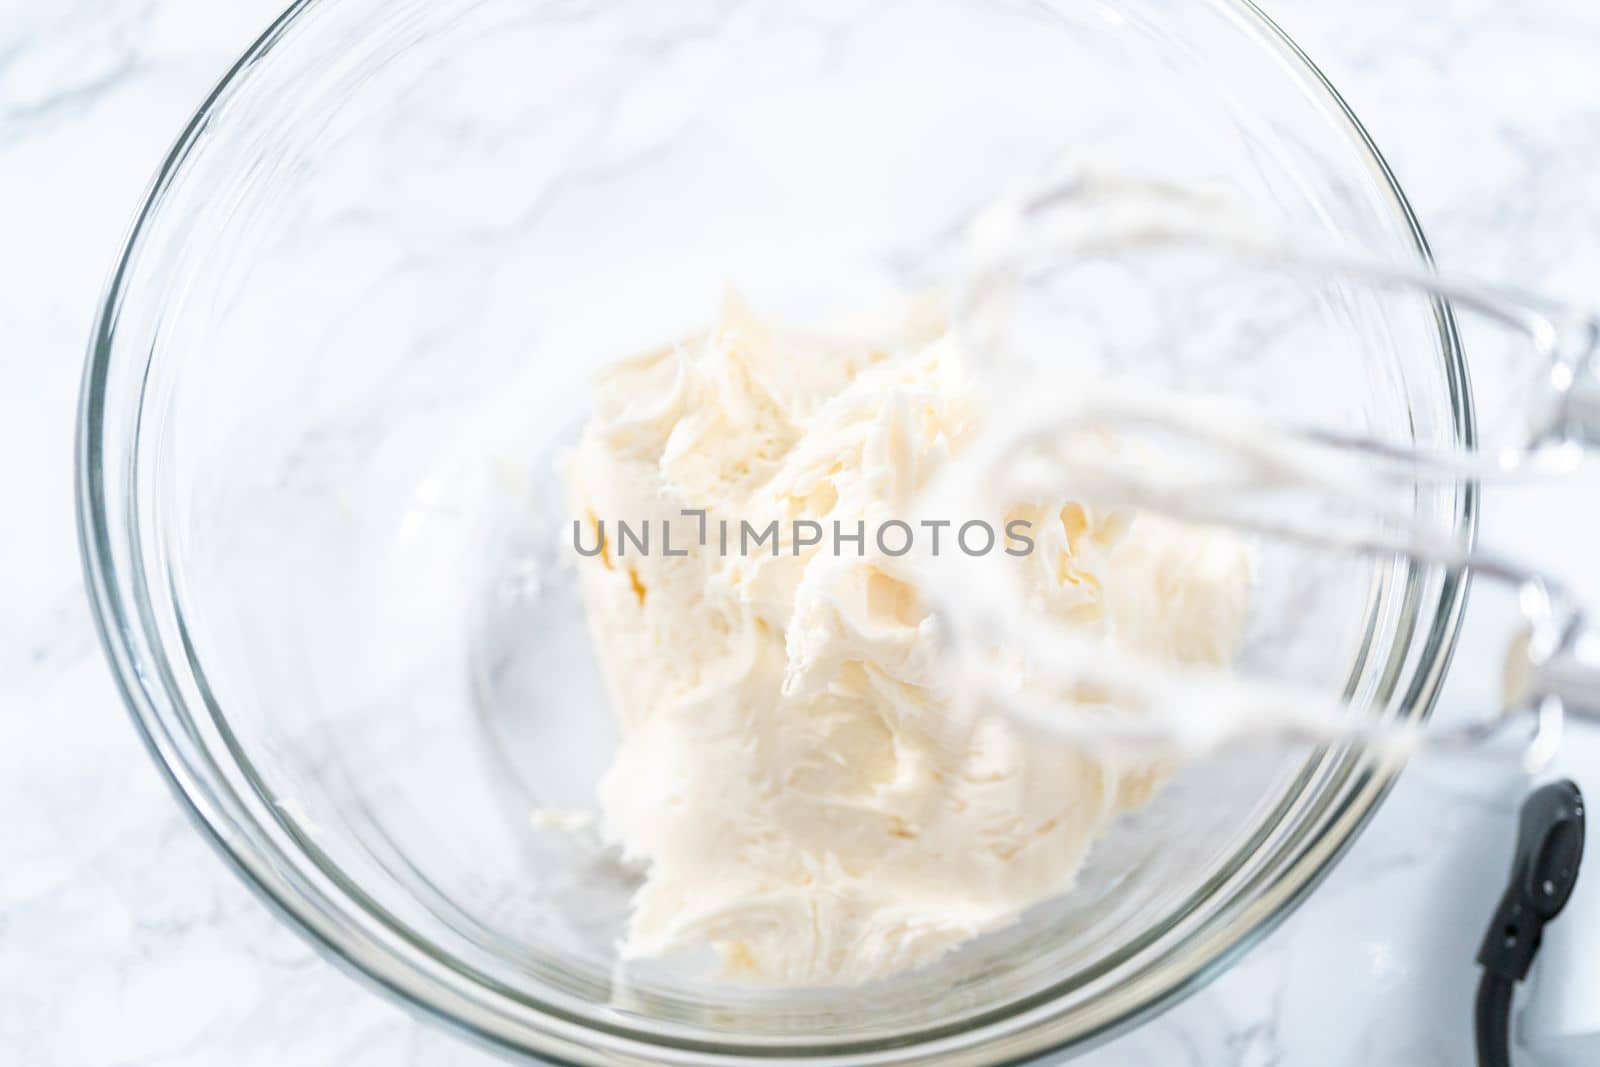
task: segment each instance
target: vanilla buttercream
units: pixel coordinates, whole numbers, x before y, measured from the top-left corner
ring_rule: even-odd
[[[1118,812],[1145,801],[1167,767],[1043,742],[1000,715],[963,713],[939,670],[938,626],[915,585],[878,550],[872,531],[901,516],[985,422],[955,340],[925,315],[881,338],[847,341],[773,329],[730,297],[707,335],[611,366],[598,381],[594,414],[566,460],[565,477],[588,554],[578,557],[587,620],[621,727],[622,743],[599,788],[601,835],[644,868],[621,951],[635,959],[712,945],[729,976],[796,986],[864,982],[919,966],[1070,888],[1088,850]],[[1022,578],[1032,608],[1090,638],[1186,663],[1226,664],[1238,649],[1248,601],[1249,556],[1238,540],[1153,517],[1099,510],[1079,500],[1027,500],[989,519],[997,532],[1020,520],[1031,549],[1006,560]],[[779,551],[739,545],[741,523],[758,531],[778,522]],[[816,522],[822,543],[795,548],[795,522]],[[618,537],[619,520],[654,537],[648,548]],[[846,534],[866,529],[862,543],[835,540],[835,521]],[[993,552],[1021,545],[1001,535]],[[958,550],[946,526],[942,551]]]

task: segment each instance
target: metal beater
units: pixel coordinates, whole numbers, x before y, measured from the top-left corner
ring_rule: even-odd
[[[1322,690],[1151,661],[1019,622],[994,573],[954,568],[939,577],[941,600],[969,700],[1075,744],[1198,751],[1244,735],[1317,743],[1360,743],[1397,762],[1416,750],[1473,753],[1526,727],[1519,751],[1527,771],[1537,772],[1556,763],[1567,719],[1600,723],[1600,663],[1586,657],[1586,611],[1557,577],[1532,564],[1461,541],[1426,536],[1381,507],[1386,495],[1423,484],[1467,486],[1560,474],[1600,441],[1600,317],[1510,288],[1461,281],[1327,247],[1265,224],[1226,197],[1164,182],[1078,167],[988,209],[974,225],[975,260],[955,321],[969,351],[1000,352],[1011,293],[1035,265],[1076,257],[1189,247],[1259,266],[1423,294],[1440,312],[1479,315],[1515,336],[1526,349],[1532,387],[1517,432],[1481,451],[1443,452],[1292,422],[1248,406],[1099,384],[1007,406],[1004,441],[977,449],[956,476],[963,492],[987,493],[990,504],[1070,487],[1073,495],[1335,552],[1374,557],[1405,556],[1511,589],[1520,618],[1503,657],[1499,704],[1467,722],[1396,725],[1360,716]],[[1525,803],[1511,878],[1477,956],[1483,971],[1475,1017],[1479,1064],[1509,1064],[1511,998],[1557,914],[1566,913],[1544,957],[1536,1006],[1524,1019],[1523,1042],[1557,1064],[1600,1061],[1600,882],[1573,894],[1585,846],[1582,786],[1600,797],[1600,768],[1569,763],[1558,768],[1575,780],[1547,781]],[[1141,710],[1137,715],[1100,715],[1008,690],[981,652],[985,641],[1020,650],[1051,684],[1094,686]],[[1379,520],[1361,526],[1298,522],[1252,512],[1241,504],[1260,492],[1309,487],[1345,514]],[[1169,464],[1130,463],[1120,450],[1082,446],[1095,435],[1132,436],[1153,432],[1167,442]]]
[[[991,701],[1032,726],[1077,742],[1155,744],[1219,721],[1192,714],[1163,717],[1161,693],[1182,692],[1184,701],[1232,705],[1218,741],[1231,730],[1313,740],[1361,740],[1405,754],[1420,744],[1436,750],[1473,750],[1523,723],[1533,727],[1523,755],[1530,771],[1546,765],[1559,746],[1566,717],[1600,720],[1600,666],[1579,654],[1587,623],[1584,611],[1558,578],[1523,560],[1381,523],[1361,529],[1315,526],[1254,514],[1237,506],[1253,494],[1288,487],[1313,487],[1350,514],[1378,515],[1381,495],[1425,483],[1472,485],[1548,476],[1571,469],[1586,447],[1600,443],[1600,375],[1595,367],[1600,317],[1511,289],[1466,282],[1329,248],[1264,224],[1226,198],[1153,180],[1077,167],[1043,186],[990,207],[974,225],[975,264],[958,307],[956,325],[970,349],[993,351],[1004,326],[1006,295],[1035,261],[1188,246],[1279,269],[1347,277],[1375,286],[1415,290],[1512,331],[1527,345],[1534,384],[1517,437],[1481,451],[1447,453],[1281,420],[1266,412],[1217,400],[1100,385],[1021,409],[1007,408],[1004,445],[978,449],[960,476],[998,500],[1068,486],[1076,496],[1333,551],[1374,556],[1402,554],[1514,589],[1522,623],[1504,656],[1501,704],[1479,719],[1419,728],[1386,726],[1332,708],[1325,693],[1128,658],[1097,647],[1075,654],[1070,637],[1051,633],[1047,644],[1006,630],[1007,607],[988,595],[983,577],[961,584],[960,623],[993,627],[1028,646],[1064,680],[1088,675],[1098,683],[1141,689],[1150,714],[1133,717],[1061,716],[1011,696]],[[1128,462],[1112,450],[1073,447],[1088,434],[1130,435],[1158,430],[1176,455],[1202,453],[1209,463],[1172,468]],[[1018,452],[1049,456],[1046,465],[1017,463]]]

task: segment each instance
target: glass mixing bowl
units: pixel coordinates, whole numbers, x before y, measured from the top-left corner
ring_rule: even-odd
[[[1303,897],[1371,813],[1389,781],[1357,751],[1231,752],[1192,765],[1102,841],[1073,891],[926,970],[860,989],[785,992],[723,985],[674,962],[618,969],[614,951],[631,877],[584,838],[532,824],[534,807],[587,807],[614,736],[562,546],[568,522],[551,463],[584,417],[587,377],[601,362],[670,340],[709,318],[724,283],[786,314],[913,291],[944,277],[964,219],[996,192],[1074,148],[1180,180],[1226,185],[1274,217],[1405,262],[1428,256],[1414,218],[1375,148],[1332,88],[1277,27],[1241,0],[775,3],[479,0],[304,0],[275,23],[204,104],[157,177],[110,285],[86,370],[79,475],[86,572],[105,644],[139,728],[198,823],[254,887],[314,942],[425,1012],[506,1049],[579,1063],[993,1063],[1091,1043],[1214,976]],[[1371,715],[1425,716],[1444,672],[1465,590],[1450,573],[1402,560],[1335,561],[1320,569],[1267,553],[1244,660],[1339,687]],[[1471,444],[1464,369],[1448,309],[1420,297],[1373,302],[1331,286],[1324,306],[1352,340],[1343,358],[1188,367],[1188,379],[1219,375],[1263,402],[1445,448]],[[1410,494],[1412,522],[1444,536],[1471,536],[1471,490],[1447,485]]]

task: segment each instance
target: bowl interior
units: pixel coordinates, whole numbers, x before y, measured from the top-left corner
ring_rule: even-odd
[[[1232,909],[1276,858],[1294,855],[1354,786],[1350,753],[1241,748],[1190,765],[1101,842],[1072,892],[931,968],[866,989],[777,993],[716,983],[694,959],[617,968],[614,947],[636,877],[589,836],[534,826],[534,807],[587,808],[616,736],[578,602],[556,460],[583,421],[594,369],[705,325],[726,285],[791,322],[917,293],[950,282],[965,219],[991,197],[1071,151],[1180,181],[1222,185],[1272,217],[1406,260],[1420,254],[1405,208],[1335,98],[1254,12],[1231,3],[1129,2],[786,5],[325,0],[299,6],[226,84],[156,190],[119,279],[97,394],[112,567],[139,603],[128,629],[167,727],[233,813],[233,826],[359,919],[343,950],[368,967],[439,968],[409,990],[450,981],[497,1000],[508,1033],[540,1013],[672,1043],[779,1048],[789,1041],[909,1045],[1051,1003],[1059,1013],[1088,1011]],[[1078,264],[1052,283],[1120,344],[1106,358],[1164,385],[1223,388],[1301,417],[1443,445],[1463,432],[1450,339],[1429,302],[1321,280],[1250,291],[1249,318],[1274,324],[1274,343],[1250,351],[1202,342],[1226,288],[1161,280],[1152,291],[1185,304],[1188,320],[1140,299],[1117,264]],[[1411,714],[1453,597],[1441,576],[1397,561],[1353,560],[1265,544],[1245,658],[1250,668],[1350,691],[1375,714]],[[1451,534],[1464,522],[1460,497],[1442,489],[1406,499],[1413,520]],[[1170,344],[1151,332],[1170,321],[1188,324]]]

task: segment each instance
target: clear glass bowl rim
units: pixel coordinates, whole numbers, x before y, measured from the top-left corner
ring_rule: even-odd
[[[1157,974],[1068,1026],[1045,1006],[1030,1008],[959,1035],[940,1034],[922,1044],[871,1050],[827,1043],[735,1047],[653,1042],[551,1010],[532,1034],[524,1017],[527,999],[456,970],[404,928],[367,909],[335,880],[306,869],[251,826],[252,817],[209,760],[198,766],[183,719],[189,712],[164,669],[146,662],[145,641],[157,646],[142,598],[143,576],[130,587],[115,563],[117,538],[137,535],[118,525],[109,506],[106,456],[109,370],[132,261],[153,216],[226,92],[242,74],[267,54],[293,23],[322,0],[295,0],[233,65],[193,116],[158,170],[133,221],[106,287],[89,344],[78,413],[76,494],[80,548],[94,622],[120,692],[147,748],[196,826],[256,894],[328,959],[384,990],[401,1003],[497,1050],[573,1063],[737,1064],[767,1062],[988,1064],[1099,1044],[1204,986],[1288,916],[1348,848],[1394,783],[1395,770],[1363,769],[1349,797],[1258,894],[1219,923],[1216,916]],[[1432,265],[1431,252],[1410,204],[1370,135],[1336,89],[1294,41],[1251,0],[1221,0],[1266,31],[1266,40],[1320,88],[1368,159],[1421,264]],[[1426,630],[1415,676],[1407,682],[1408,714],[1421,718],[1430,714],[1449,662],[1466,603],[1467,577],[1446,574]],[[1451,310],[1441,299],[1434,307],[1454,432],[1460,448],[1475,447],[1475,430],[1466,363]],[[1477,529],[1476,487],[1465,484],[1456,496],[1455,525],[1469,541]]]

